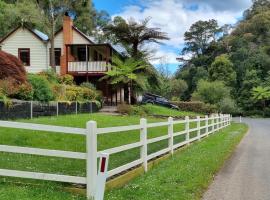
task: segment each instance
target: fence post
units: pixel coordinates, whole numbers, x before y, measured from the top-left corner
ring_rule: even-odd
[[[107,172],[109,159],[109,154],[103,153],[102,153],[100,157],[99,166],[98,174],[97,179],[97,187],[95,196],[95,200],[103,200],[104,198],[105,189],[106,181],[108,174],[108,170]]]
[[[97,175],[97,123],[94,121],[89,121],[88,123],[87,121],[86,138],[86,142],[87,162],[86,166],[87,172],[87,198],[92,200],[93,199],[94,199],[96,191]]]
[[[190,144],[190,140],[189,125],[189,116],[186,116],[185,119],[185,124],[186,138],[185,138],[187,142],[188,146]]]
[[[140,155],[143,163],[144,171],[147,172],[148,170],[148,165],[147,167],[148,162],[146,161],[148,161],[147,154],[147,120],[145,118],[141,118],[140,121],[141,128],[140,131],[140,140],[142,144],[141,150],[140,151]]]
[[[197,132],[197,136],[200,142],[201,139],[200,132],[201,132],[200,125],[200,116],[197,116],[197,130],[198,128]]]
[[[206,133],[207,137],[209,134],[209,124],[208,115],[205,115],[205,119]]]
[[[212,122],[211,120],[212,126],[212,131],[210,132],[214,133],[216,129],[215,128],[215,122],[216,114],[213,114],[212,117]]]
[[[31,101],[30,104],[30,117],[32,120],[33,116],[33,101]]]
[[[168,118],[168,124],[169,122],[168,127],[169,142],[169,146],[171,154],[173,154],[174,150],[173,146],[174,144],[173,128],[173,118],[171,117]]]

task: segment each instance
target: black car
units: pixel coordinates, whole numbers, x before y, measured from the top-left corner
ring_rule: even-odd
[[[178,106],[175,105],[171,103],[165,98],[164,97],[149,93],[145,93],[143,96],[142,101],[141,103],[143,104],[147,104],[147,103],[159,105],[166,107],[175,109],[179,109]]]

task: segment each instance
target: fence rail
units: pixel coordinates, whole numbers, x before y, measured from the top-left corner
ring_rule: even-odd
[[[87,185],[87,198],[94,198],[97,188],[97,159],[103,154],[114,154],[136,148],[140,148],[140,158],[131,162],[116,168],[112,169],[108,172],[108,176],[111,177],[117,174],[121,173],[134,167],[140,165],[144,166],[144,171],[147,172],[149,159],[150,160],[167,153],[173,154],[174,150],[197,140],[198,140],[231,124],[231,116],[221,114],[219,115],[205,116],[204,118],[198,117],[195,119],[189,119],[189,117],[185,117],[185,120],[174,120],[170,117],[167,122],[151,123],[147,123],[147,119],[141,119],[139,125],[124,126],[104,128],[97,128],[97,123],[94,121],[87,122],[85,129],[81,128],[76,128],[55,126],[36,124],[25,123],[5,121],[0,121],[0,127],[24,129],[53,132],[68,134],[78,134],[86,136],[86,153],[78,152],[65,151],[34,148],[13,146],[4,145],[0,145],[0,152],[37,155],[44,156],[60,157],[74,159],[81,159],[86,160],[86,167],[87,173],[86,177],[71,176],[65,175],[52,174],[32,172],[4,169],[0,169],[0,176],[15,177],[64,182],[72,183],[85,184]],[[129,144],[100,151],[97,150],[97,134],[104,134],[115,133],[133,130],[140,130],[140,141]],[[148,128],[159,127],[161,126],[167,126],[167,134],[153,138],[148,139]],[[157,142],[164,141],[168,140],[168,146],[163,149],[148,154],[148,145]],[[185,128],[183,131],[178,132],[174,132],[174,124],[184,124]],[[181,135],[185,135],[185,140],[175,144],[174,142],[174,138]],[[196,122],[196,128],[190,128],[190,124]],[[195,137],[189,138],[192,132],[196,133]],[[205,122],[203,127],[201,122]]]

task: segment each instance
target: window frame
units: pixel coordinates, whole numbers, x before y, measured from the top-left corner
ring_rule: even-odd
[[[18,57],[20,61],[24,64],[24,66],[30,67],[31,65],[31,52],[30,48],[18,48]],[[29,54],[28,58],[27,63],[25,63],[21,60],[21,56],[20,56],[22,51],[24,51],[27,50]]]

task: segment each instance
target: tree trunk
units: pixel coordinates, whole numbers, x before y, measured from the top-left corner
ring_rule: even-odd
[[[54,43],[54,39],[55,25],[54,20],[52,20],[51,27],[51,49],[50,54],[51,60],[50,58],[51,63],[50,63],[53,70],[56,72],[55,60],[55,56],[54,45],[55,47]]]
[[[131,83],[129,83],[128,86],[128,104],[131,104]]]
[[[51,44],[51,49],[50,54],[51,60],[50,58],[51,63],[50,63],[53,70],[56,72],[55,59],[54,42],[55,26],[55,22],[54,13],[52,12],[51,15],[51,39],[50,37],[51,41],[50,40]],[[51,12],[53,9],[52,1],[50,0],[50,8]]]

